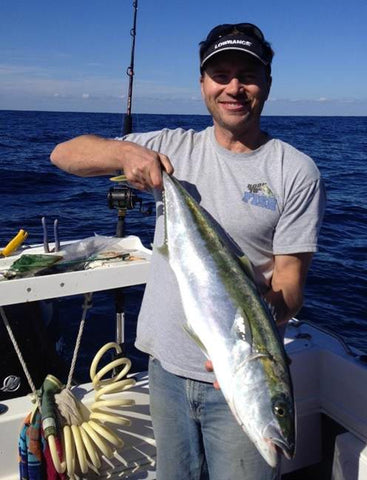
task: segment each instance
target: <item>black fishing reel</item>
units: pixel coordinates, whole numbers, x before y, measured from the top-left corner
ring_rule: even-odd
[[[108,205],[110,209],[118,209],[118,220],[116,230],[116,235],[120,237],[124,236],[124,226],[125,218],[127,210],[131,210],[135,208],[136,204],[139,204],[139,212],[146,216],[151,215],[152,211],[151,206],[144,210],[142,199],[135,193],[133,189],[129,187],[125,184],[120,184],[110,188],[108,194]]]
[[[145,215],[151,215],[152,211],[152,207],[143,208],[143,200],[135,193],[133,189],[125,184],[120,184],[110,188],[108,195],[108,205],[110,209],[116,209],[125,211],[130,210],[135,208],[136,204],[139,204],[139,212]]]
[[[136,203],[140,203],[140,209],[141,211],[142,200],[135,193],[132,188],[125,185],[117,185],[110,188],[108,194],[108,205],[110,209],[127,210],[133,209],[135,207]]]

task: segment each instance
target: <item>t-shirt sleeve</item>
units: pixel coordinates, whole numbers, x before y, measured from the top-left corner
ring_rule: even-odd
[[[194,134],[193,130],[186,131],[181,128],[179,128],[172,130],[165,128],[165,129],[154,131],[139,133],[135,133],[129,134],[123,137],[116,137],[115,140],[126,141],[130,141],[155,151],[165,154],[169,154],[180,149],[183,142],[185,143],[186,138]]]
[[[324,213],[326,202],[326,194],[324,185],[322,179],[318,179],[297,191],[288,199],[285,205],[276,227],[273,240],[273,255],[300,253],[305,252],[317,252],[318,237]]]
[[[115,140],[125,141],[129,141],[151,149],[157,149],[159,146],[162,139],[164,135],[165,130],[161,130],[157,131],[152,131],[140,133],[141,132],[128,134],[122,137],[115,137]]]

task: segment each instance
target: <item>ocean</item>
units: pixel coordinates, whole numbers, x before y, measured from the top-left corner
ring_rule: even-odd
[[[366,307],[367,285],[367,183],[365,177],[367,173],[367,117],[267,117],[263,118],[262,126],[268,133],[289,143],[311,156],[319,167],[326,184],[328,199],[326,214],[320,237],[319,252],[315,255],[306,286],[304,306],[297,317],[328,329],[341,336],[347,344],[367,354],[367,320]],[[92,133],[108,137],[121,135],[123,116],[118,114],[19,111],[0,111],[0,187],[1,197],[0,220],[0,246],[5,245],[22,227],[29,232],[28,243],[42,243],[41,217],[46,216],[48,223],[50,240],[52,240],[52,224],[55,219],[59,220],[61,242],[90,236],[96,233],[102,235],[115,235],[117,212],[108,207],[107,196],[111,183],[107,177],[83,179],[64,173],[50,164],[49,155],[56,144],[81,134]],[[91,357],[103,343],[114,339],[115,318],[113,293],[108,292],[94,295],[82,343],[82,352],[77,366],[80,379],[85,381]],[[54,302],[54,326],[59,351],[67,363],[70,359],[81,314],[82,297],[69,297]],[[203,129],[212,122],[209,116],[191,115],[154,115],[142,114],[133,116],[135,132],[177,127]],[[144,286],[126,288],[126,349],[136,371],[146,367],[146,357],[133,348],[136,326],[136,320]],[[153,236],[155,217],[135,209],[128,212],[126,220],[126,234],[139,235],[145,246],[150,247]],[[151,196],[138,192],[145,210],[154,206]]]

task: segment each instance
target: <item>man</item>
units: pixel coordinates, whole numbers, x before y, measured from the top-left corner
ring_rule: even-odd
[[[129,135],[121,140],[109,140],[94,136],[82,136],[57,146],[51,156],[53,163],[66,171],[83,176],[111,174],[122,168],[131,185],[139,189],[159,189],[162,184],[161,169],[175,175],[228,234],[238,248],[248,256],[254,267],[259,289],[275,310],[277,322],[282,324],[292,317],[302,305],[303,289],[312,254],[317,248],[317,238],[324,208],[324,194],[319,173],[311,159],[284,142],[274,139],[260,129],[260,116],[271,87],[271,64],[273,53],[260,30],[252,24],[216,26],[200,45],[201,92],[215,124],[202,132],[186,131],[180,129]],[[160,254],[153,253],[151,273],[146,289],[138,324],[136,346],[150,355],[149,367],[152,417],[158,452],[157,480],[191,480],[208,478],[212,480],[264,480],[276,478],[278,473],[269,467],[243,432],[230,412],[220,390],[213,388],[214,375],[204,368],[205,357],[183,330],[184,316],[175,278],[166,261]],[[163,220],[158,201],[155,243],[160,244],[163,236]]]

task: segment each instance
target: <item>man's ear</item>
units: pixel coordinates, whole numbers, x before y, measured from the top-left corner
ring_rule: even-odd
[[[267,79],[268,87],[268,93],[269,95],[270,91],[272,83],[272,77],[270,74]]]
[[[200,76],[199,78],[201,93],[203,97],[203,85],[204,77],[205,73],[203,72]]]
[[[272,83],[272,79],[271,75],[267,75],[267,81],[266,79],[267,85],[267,89],[268,89],[266,97],[266,101],[267,100],[269,96]]]

